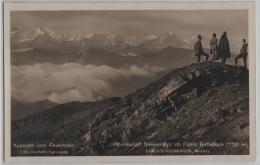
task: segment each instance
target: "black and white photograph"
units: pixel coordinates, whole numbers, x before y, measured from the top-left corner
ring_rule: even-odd
[[[250,155],[252,150],[250,143],[251,120],[250,115],[254,110],[251,106],[250,82],[251,60],[255,58],[254,51],[250,51],[249,20],[249,10],[245,9],[171,10],[102,10],[10,10],[9,32],[10,50],[10,98],[10,109],[5,109],[10,115],[10,157],[83,156],[146,156],[217,155]]]

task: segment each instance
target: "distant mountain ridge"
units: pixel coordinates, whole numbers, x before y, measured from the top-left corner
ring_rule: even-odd
[[[56,64],[71,63],[80,63],[84,65],[90,64],[97,65],[108,65],[114,67],[120,67],[133,64],[138,65],[152,65],[165,66],[170,68],[179,67],[180,61],[184,61],[184,65],[191,62],[192,51],[182,47],[186,47],[184,42],[173,32],[171,32],[158,36],[152,35],[153,37],[144,38],[144,41],[134,44],[128,42],[134,42],[125,39],[115,34],[108,32],[103,32],[95,33],[83,36],[68,36],[60,34],[50,29],[38,28],[32,38],[28,39],[19,39],[19,31],[11,32],[11,47],[12,45],[11,54],[11,64],[16,65],[29,65],[37,63],[52,63]],[[161,55],[166,48],[168,53]],[[132,39],[137,42],[135,38],[132,35]]]
[[[73,60],[83,55],[88,55],[90,49],[97,49],[108,50],[114,53],[118,53],[122,56],[138,56],[142,55],[146,53],[155,52],[166,47],[170,46],[178,48],[185,48],[187,47],[184,41],[183,41],[173,32],[169,32],[160,36],[152,35],[153,37],[146,36],[143,40],[138,41],[136,37],[132,36],[124,38],[117,35],[113,33],[107,32],[103,32],[93,33],[86,35],[73,35],[69,36],[65,34],[60,34],[49,28],[40,28],[42,27],[36,29],[35,34],[30,38],[24,38],[24,35],[18,30],[11,32],[11,51],[15,58],[22,58],[23,53],[32,54],[42,56],[47,56],[48,52],[52,52],[52,54],[58,54],[55,56],[64,56],[69,58]],[[12,62],[16,65],[20,63],[24,63],[19,59]],[[45,57],[37,57],[40,58],[44,58]],[[39,62],[41,61],[39,58]]]
[[[48,41],[57,42],[68,42],[73,43],[84,42],[88,44],[92,47],[118,47],[117,43],[118,44],[122,44],[125,46],[139,46],[148,47],[148,49],[160,49],[165,47],[170,46],[181,48],[185,48],[186,43],[177,36],[175,32],[169,32],[158,36],[153,34],[149,35],[142,39],[138,39],[134,36],[124,38],[117,35],[113,33],[107,32],[102,32],[92,33],[85,35],[72,35],[60,34],[56,32],[52,29],[44,27],[39,27],[35,30],[35,34],[30,38],[25,38],[19,30],[14,30],[16,31],[11,32],[11,40],[14,40],[14,45],[24,44],[26,42],[33,42],[38,41],[43,43]]]
[[[157,50],[162,49],[166,47],[170,46],[178,48],[185,48],[187,47],[185,42],[176,35],[177,34],[173,32],[169,32],[160,36],[153,35],[146,37],[145,41],[139,45],[142,45],[140,46],[150,49],[155,49]]]
[[[25,103],[15,100],[17,99],[12,98],[11,101],[11,119],[12,121],[21,119],[29,116],[35,114],[53,107],[57,106],[57,104],[46,100],[39,101],[31,103]]]

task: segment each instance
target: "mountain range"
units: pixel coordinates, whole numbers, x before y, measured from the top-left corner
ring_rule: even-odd
[[[40,27],[35,30],[34,35],[30,38],[26,38],[24,34],[18,30],[12,31],[11,34],[12,45],[12,49],[19,49],[19,47],[32,46],[40,47],[49,49],[53,49],[56,45],[55,44],[61,43],[65,44],[66,43],[74,44],[83,47],[85,46],[93,48],[104,48],[122,49],[127,46],[138,47],[138,46],[149,49],[161,49],[165,47],[170,46],[181,48],[186,47],[186,43],[179,38],[174,32],[170,32],[158,36],[153,34],[149,35],[142,39],[139,39],[135,36],[125,37],[121,37],[113,33],[109,32],[101,32],[93,33],[85,35],[84,34],[80,35],[74,35],[60,34],[56,32],[52,29],[43,27]]]
[[[158,59],[164,58],[165,61],[176,61],[174,54],[182,55],[182,59],[186,61],[190,61],[192,51],[187,48],[187,44],[183,41],[173,32],[166,33],[159,36],[151,35],[139,40],[134,35],[128,38],[124,38],[109,32],[101,32],[85,35],[76,35],[68,36],[64,34],[60,34],[48,28],[37,28],[35,34],[30,38],[25,38],[22,32],[18,30],[11,32],[11,63],[14,65],[24,65],[47,62],[51,63],[60,64],[68,62],[76,62],[85,64],[104,65],[111,65],[117,67],[121,65],[138,63],[143,65],[149,61],[152,56],[147,56],[151,53],[154,57],[158,54],[157,58],[152,57],[155,61],[153,63]],[[171,51],[171,55],[159,56],[164,50]],[[174,63],[170,64],[174,66]]]

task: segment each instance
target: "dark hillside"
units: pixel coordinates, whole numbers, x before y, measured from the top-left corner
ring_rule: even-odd
[[[249,103],[248,70],[243,67],[239,67],[218,63],[204,62],[206,63],[194,64],[176,69],[154,82],[141,89],[137,90],[125,97],[121,98],[108,99],[100,102],[90,103],[69,103],[61,105],[27,118],[12,123],[13,132],[12,137],[13,143],[22,143],[34,141],[36,143],[62,142],[67,143],[72,143],[76,146],[67,153],[69,155],[127,155],[168,154],[175,155],[198,154],[248,154],[249,150],[248,146],[249,140]],[[147,142],[155,144],[164,142],[171,145],[167,147],[157,146],[144,146]],[[244,145],[236,148],[227,146],[225,142],[237,142]],[[19,155],[19,149],[13,147],[12,154]],[[183,146],[184,142],[193,142],[195,146]],[[131,146],[131,144],[140,142],[142,146]],[[208,145],[197,145],[201,142],[208,143]],[[212,147],[215,143],[221,145],[218,147]],[[178,143],[183,144],[180,146],[173,146]],[[44,155],[54,155],[48,153]]]

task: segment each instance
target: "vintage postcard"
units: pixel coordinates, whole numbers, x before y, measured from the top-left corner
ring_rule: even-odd
[[[190,3],[149,2],[137,3],[131,2],[111,3],[106,2],[98,3],[91,2],[70,3],[26,2],[22,3],[6,2],[4,6],[4,84],[5,107],[4,111],[5,129],[5,162],[46,162],[50,161],[83,162],[117,162],[180,161],[225,160],[238,161],[255,159],[255,25],[254,2]]]

